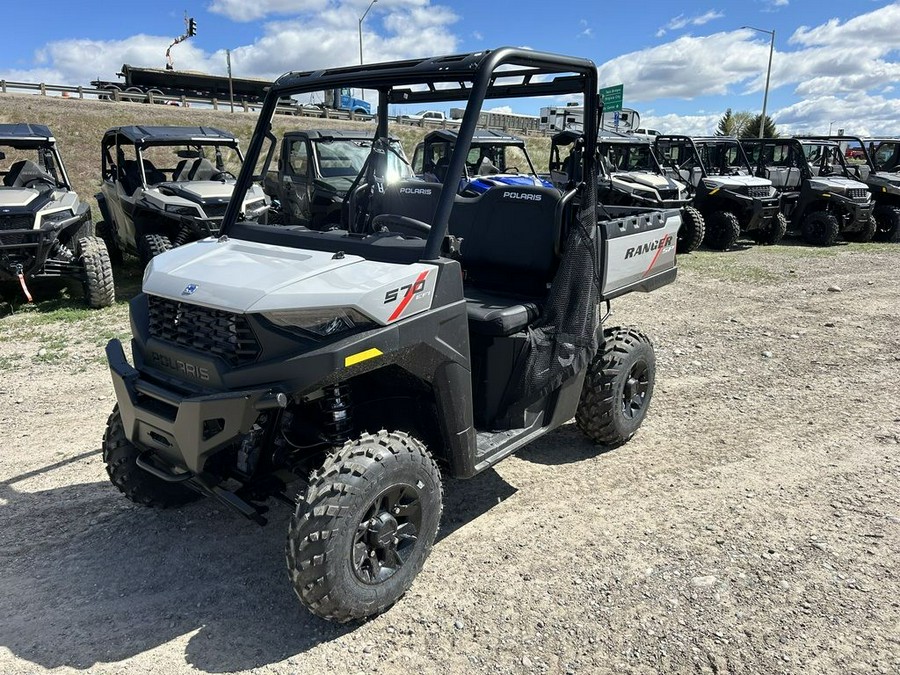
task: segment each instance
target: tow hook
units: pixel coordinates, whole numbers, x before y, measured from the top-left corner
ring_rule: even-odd
[[[24,277],[24,273],[23,268],[21,264],[16,264],[16,275],[28,303],[33,303],[33,299],[28,288]]]

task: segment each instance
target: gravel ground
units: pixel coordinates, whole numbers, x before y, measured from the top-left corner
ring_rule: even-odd
[[[131,505],[106,481],[98,446],[114,398],[101,354],[107,338],[128,333],[125,305],[91,313],[77,309],[78,302],[54,301],[0,318],[0,425],[5,443],[0,456],[0,673],[36,672],[484,673],[900,673],[900,367],[898,247],[852,245],[819,250],[788,246],[686,256],[678,282],[648,296],[631,296],[615,303],[612,322],[638,325],[653,337],[659,360],[656,392],[648,419],[633,441],[611,452],[591,446],[570,423],[473,480],[447,483],[445,515],[438,543],[410,592],[389,612],[361,625],[335,626],[313,618],[291,593],[282,558],[288,510],[275,504],[266,529],[236,518],[215,503],[204,502],[176,511],[152,511]],[[134,291],[135,272],[118,291]]]

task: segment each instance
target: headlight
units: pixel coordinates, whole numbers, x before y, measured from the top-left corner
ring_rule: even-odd
[[[58,224],[72,218],[74,214],[71,210],[61,210],[41,216],[41,224],[42,226]]]
[[[634,196],[639,198],[651,200],[655,200],[657,195],[653,192],[649,190],[641,189],[636,189],[632,192]]]
[[[263,313],[262,316],[276,325],[287,328],[298,328],[321,337],[331,337],[354,329],[370,327],[374,323],[357,311],[352,309],[333,309],[293,310]]]
[[[198,207],[191,205],[168,204],[164,206],[166,212],[191,217],[199,217],[200,213]]]
[[[265,199],[260,199],[245,204],[244,211],[244,215],[248,217],[255,217],[260,215],[268,209]]]

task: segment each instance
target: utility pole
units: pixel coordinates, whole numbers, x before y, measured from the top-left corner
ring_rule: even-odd
[[[768,34],[770,35],[770,50],[769,55],[763,104],[759,132],[759,138],[763,138],[764,134],[766,118],[767,99],[769,90],[770,79],[775,39],[775,30],[768,30],[757,28],[750,26],[742,26],[742,29],[748,29]]]
[[[363,48],[362,25],[365,18],[374,5],[379,0],[372,0],[372,1],[364,12],[360,17],[358,23],[359,47],[359,57],[360,65],[363,65]],[[361,99],[365,101],[364,93],[364,89],[361,89]]]
[[[228,73],[229,88],[230,108],[232,114],[234,111],[234,97],[233,92],[232,69],[230,52],[230,48],[226,50],[227,69]]]

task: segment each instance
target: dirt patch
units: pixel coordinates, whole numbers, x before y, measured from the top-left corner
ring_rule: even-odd
[[[106,339],[128,334],[126,307],[84,313],[63,299],[0,319],[0,421],[5,442],[0,467],[0,672],[272,672],[289,673],[422,672],[522,672],[897,673],[900,669],[900,340],[897,330],[899,248],[849,244],[824,251],[790,246],[685,256],[678,282],[648,296],[633,295],[615,303],[611,324],[637,324],[653,338],[659,358],[658,383],[649,418],[632,443],[607,453],[588,444],[571,423],[469,482],[450,481],[440,539],[411,591],[389,612],[360,626],[333,626],[309,616],[291,593],[282,557],[288,511],[273,503],[269,527],[259,528],[206,501],[177,511],[151,511],[131,505],[108,483],[97,450],[114,399],[101,354]],[[119,293],[134,292],[134,274]]]

